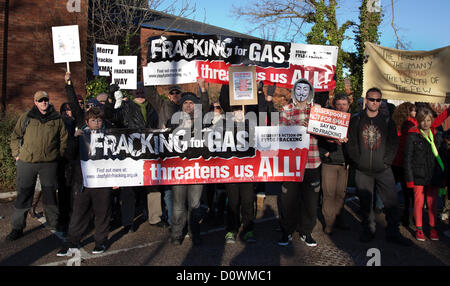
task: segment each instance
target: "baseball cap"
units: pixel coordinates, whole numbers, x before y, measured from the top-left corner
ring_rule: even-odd
[[[34,100],[37,101],[38,101],[43,98],[49,98],[48,93],[44,91],[37,91],[34,95]]]

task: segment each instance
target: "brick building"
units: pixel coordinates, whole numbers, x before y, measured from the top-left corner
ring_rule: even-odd
[[[55,0],[38,1],[34,0],[0,0],[0,56],[1,60],[0,65],[1,109],[23,111],[29,109],[33,103],[33,93],[38,90],[44,90],[48,92],[53,103],[57,109],[64,100],[64,77],[66,64],[53,64],[53,53],[51,31],[51,26],[74,25],[79,25],[80,43],[82,50],[87,48],[87,30],[88,0],[80,0],[81,11],[70,13],[67,9],[67,1]],[[85,59],[82,52],[82,62],[70,64],[72,73],[78,75],[74,80],[76,85],[81,86],[86,82],[86,74],[84,65]]]
[[[51,26],[78,25],[79,29],[82,61],[77,63],[69,63],[77,93],[85,95],[84,85],[91,76],[91,69],[87,69],[88,60],[86,55],[91,43],[88,43],[88,20],[91,1],[87,0],[80,0],[81,12],[69,12],[67,8],[68,1],[64,0],[0,0],[0,84],[1,100],[0,111],[9,110],[25,111],[33,105],[32,95],[38,90],[44,90],[48,92],[52,102],[58,111],[61,104],[66,101],[64,91],[64,77],[66,64],[53,64],[53,54]],[[250,37],[250,36],[180,17],[178,17],[153,10],[151,15],[141,27],[141,33],[135,44],[145,44],[148,38],[153,36],[177,34],[219,34],[240,37]],[[146,65],[146,57],[147,49],[144,47],[138,57],[141,65]],[[187,86],[187,90],[195,90],[195,84]],[[165,88],[159,87],[163,94]],[[138,79],[143,76],[139,72]]]
[[[141,64],[141,66],[147,66],[147,55],[148,49],[146,44],[149,38],[153,37],[157,37],[163,34],[166,35],[209,35],[213,34],[234,37],[258,39],[249,35],[236,32],[188,19],[171,15],[153,10],[152,16],[141,25],[140,38],[140,44],[142,48],[138,60]],[[208,93],[212,99],[218,99],[221,85],[211,83],[207,85]],[[197,84],[183,84],[183,90],[196,93],[197,88]],[[160,94],[168,94],[167,86],[158,86],[157,89]],[[142,72],[140,72],[140,76],[142,76]]]

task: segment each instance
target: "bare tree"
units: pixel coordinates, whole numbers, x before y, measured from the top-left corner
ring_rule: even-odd
[[[392,11],[392,15],[391,26],[394,32],[396,41],[395,48],[398,49],[404,49],[404,50],[408,49],[409,45],[408,43],[404,43],[404,41],[400,39],[399,35],[398,34],[399,29],[394,23],[394,18],[395,20],[394,14],[395,16],[394,7],[394,0],[391,0]]]
[[[297,0],[261,0],[259,1],[253,1],[246,6],[238,7],[233,6],[234,14],[239,18],[243,18],[249,22],[253,23],[253,28],[248,32],[262,31],[263,35],[274,35],[268,31],[286,30],[285,36],[290,38],[291,42],[299,35],[303,35],[303,26],[311,20],[311,16],[315,13],[316,1],[312,0],[299,1]]]
[[[242,17],[253,24],[253,31],[258,30],[262,31],[264,36],[270,35],[273,37],[275,32],[285,31],[284,38],[292,42],[296,41],[299,36],[305,36],[307,43],[311,44],[326,45],[332,45],[341,48],[344,39],[346,39],[345,32],[351,27],[356,24],[351,21],[347,21],[339,26],[336,17],[337,0],[255,0],[243,7],[233,7],[234,11],[238,18]],[[337,86],[338,91],[345,91],[345,86],[343,76],[343,52],[340,48],[338,55],[338,61],[336,66]],[[308,33],[304,34],[305,28],[310,28]]]
[[[88,45],[87,54],[90,61],[93,57],[93,45],[96,43],[120,45],[121,55],[137,55],[142,48],[138,41],[133,41],[139,35],[142,24],[153,19],[157,19],[161,17],[161,13],[171,14],[177,18],[182,17],[187,17],[195,12],[195,5],[191,5],[190,0],[175,0],[171,1],[163,0],[92,0],[91,3],[88,27]],[[165,27],[165,31],[170,30],[171,26]],[[175,20],[171,25],[175,25]],[[88,65],[90,69],[93,65]]]
[[[137,55],[140,51],[142,47],[139,42],[139,35],[142,24],[153,19],[158,19],[161,15],[168,14],[177,19],[183,17],[187,17],[195,13],[196,7],[187,0],[91,0],[88,13],[60,13],[62,7],[66,9],[65,0],[63,6],[60,1],[50,0],[40,0],[45,1],[45,5],[41,5],[42,12],[35,16],[42,18],[39,25],[35,25],[31,27],[35,39],[34,44],[34,53],[40,56],[38,58],[47,58],[49,63],[53,62],[52,53],[47,52],[52,50],[52,31],[51,27],[78,23],[83,20],[87,21],[88,26],[87,37],[87,47],[82,45],[82,62],[87,63],[88,74],[92,74],[92,65],[94,48],[93,47],[95,43],[120,45],[120,55]],[[165,31],[161,31],[162,34],[171,29],[172,25],[177,25],[178,21],[173,21],[171,25],[165,27]],[[66,68],[61,65],[60,69]]]

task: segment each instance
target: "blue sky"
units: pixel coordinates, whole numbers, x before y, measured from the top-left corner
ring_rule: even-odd
[[[399,37],[409,46],[408,50],[430,50],[450,45],[450,1],[446,0],[394,0],[395,18],[394,23],[399,29]],[[232,5],[239,6],[250,2],[241,0],[224,0],[220,1],[202,0],[191,0],[191,3],[195,3],[197,8],[195,15],[191,15],[190,18],[213,25],[240,32],[246,34],[249,30],[249,23],[243,20],[238,20],[232,14]],[[391,26],[391,0],[381,0],[381,4],[385,15],[382,23],[379,28],[381,32],[381,45],[395,48],[394,32]],[[337,11],[339,25],[348,19],[358,22],[359,5],[361,1],[355,0],[340,0],[340,7]],[[344,49],[350,52],[353,48],[353,43],[347,40],[344,44]],[[280,36],[275,40],[282,41],[287,41],[287,39],[282,37],[283,32],[279,31]],[[299,37],[295,42],[304,43],[304,39]],[[256,33],[253,33],[254,36],[262,36]]]

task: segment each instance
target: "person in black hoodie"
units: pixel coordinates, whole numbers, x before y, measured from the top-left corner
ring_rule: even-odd
[[[139,82],[136,90],[133,90],[132,94],[133,100],[129,101],[122,101],[123,97],[117,94],[121,94],[117,85],[112,85],[110,89],[110,100],[106,101],[104,106],[105,118],[108,119],[119,128],[138,129],[146,129],[144,128],[156,129],[158,124],[158,116],[156,111],[149,101],[145,93],[143,84]],[[147,186],[145,187],[125,187],[120,189],[120,199],[122,203],[121,209],[122,217],[122,224],[126,232],[134,232],[134,220],[136,205],[136,201],[143,209],[144,217],[148,218],[149,224],[159,227],[166,227],[167,223],[162,220],[161,195],[157,187]],[[145,201],[148,205],[148,213],[146,209]]]
[[[60,218],[59,219],[60,230],[65,233],[67,229],[70,218],[70,215],[72,207],[72,194],[71,190],[73,170],[73,164],[71,164],[71,160],[72,156],[71,152],[74,148],[75,140],[75,136],[76,122],[73,116],[72,110],[75,109],[74,104],[67,102],[61,105],[60,110],[60,114],[68,132],[68,138],[66,151],[63,157],[58,160],[58,202]]]
[[[73,253],[73,249],[78,249],[82,237],[88,228],[93,214],[94,215],[95,235],[94,233],[95,246],[92,253],[97,254],[103,253],[106,249],[106,243],[109,235],[112,203],[112,189],[107,187],[95,188],[87,188],[82,185],[82,172],[80,159],[87,160],[83,156],[89,151],[78,152],[75,159],[78,163],[74,167],[73,182],[77,187],[74,193],[73,212],[71,216],[68,231],[68,236],[57,256],[69,256]],[[89,150],[90,137],[91,133],[104,131],[105,127],[103,120],[104,114],[100,107],[91,107],[85,114],[86,122],[86,127],[82,130],[77,130],[75,134],[76,140],[76,144],[75,148],[80,151]]]
[[[261,190],[265,187],[264,183],[245,182],[243,183],[229,183],[225,184],[226,193],[228,198],[228,205],[225,241],[229,244],[235,243],[242,221],[242,240],[248,243],[256,243],[254,232],[254,213],[255,187]],[[233,113],[232,117],[226,117],[216,124],[220,132],[227,131],[239,131],[244,130],[250,133],[249,129],[259,125],[259,123],[270,125],[272,120],[271,113],[276,111],[273,105],[272,99],[275,89],[275,85],[269,86],[267,97],[263,90],[263,82],[259,82],[257,94],[258,98],[258,105],[245,106],[243,111],[242,106],[230,106],[229,97],[229,85],[222,85],[219,100],[224,111]],[[258,122],[249,122],[250,120],[245,117],[246,112],[255,112]],[[226,121],[233,121],[233,124],[226,124]]]
[[[202,244],[202,240],[200,236],[200,225],[201,215],[200,204],[203,188],[203,184],[178,184],[173,186],[172,185],[173,203],[172,225],[171,236],[171,243],[174,245],[181,245],[184,239],[184,231],[187,221],[188,227],[189,235],[192,240],[193,244],[197,246]],[[203,119],[203,115],[207,113],[209,108],[209,97],[207,93],[202,93],[202,98],[200,99],[194,94],[190,92],[185,92],[181,94],[180,104],[182,112],[178,112],[168,121],[166,127],[175,129],[172,132],[178,132],[175,130],[183,130],[188,134],[198,134],[205,125]],[[196,125],[197,121],[201,123],[198,127]]]
[[[366,108],[356,115],[351,118],[348,135],[349,140],[347,146],[348,154],[356,169],[355,177],[355,181],[360,201],[361,212],[363,217],[362,222],[363,231],[360,237],[360,241],[365,242],[369,242],[375,238],[375,217],[372,211],[373,199],[373,195],[375,184],[378,193],[383,201],[387,224],[386,233],[386,239],[390,242],[396,243],[400,245],[409,246],[411,241],[403,237],[399,231],[399,216],[397,190],[393,174],[390,166],[397,152],[398,138],[395,122],[389,117],[385,116],[381,113],[380,108],[382,97],[382,92],[377,88],[371,88],[366,93],[365,101],[366,103]]]

